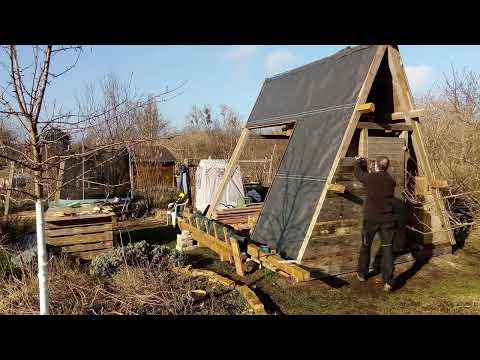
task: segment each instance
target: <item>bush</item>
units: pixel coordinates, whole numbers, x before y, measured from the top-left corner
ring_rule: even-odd
[[[175,266],[180,267],[186,265],[187,259],[184,254],[174,249],[159,245],[151,245],[144,240],[136,243],[130,243],[124,247],[117,247],[106,253],[97,256],[90,264],[89,271],[92,276],[103,277],[108,277],[115,273],[123,263],[129,266],[149,266],[166,267]]]

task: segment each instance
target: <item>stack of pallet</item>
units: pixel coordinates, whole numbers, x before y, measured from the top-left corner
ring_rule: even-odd
[[[113,247],[113,240],[112,221],[114,217],[114,213],[108,209],[104,209],[91,206],[73,209],[49,208],[45,215],[45,219],[47,242],[49,246],[59,247],[61,251],[85,260],[91,260],[98,255],[107,251]]]
[[[231,224],[248,223],[252,221],[257,218],[263,206],[263,203],[253,203],[255,204],[250,204],[244,207],[238,208],[227,209],[217,210],[213,217],[216,220],[221,223],[231,225]]]

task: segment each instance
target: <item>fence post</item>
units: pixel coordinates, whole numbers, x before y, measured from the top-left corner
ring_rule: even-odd
[[[39,286],[40,311],[40,315],[49,315],[49,304],[48,281],[48,267],[45,235],[44,226],[44,218],[43,203],[41,199],[37,199],[35,204],[36,212],[36,223],[37,245],[38,276]]]

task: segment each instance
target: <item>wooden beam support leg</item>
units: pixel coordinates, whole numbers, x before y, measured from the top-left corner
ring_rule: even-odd
[[[237,274],[244,277],[244,273],[242,265],[240,250],[238,242],[234,237],[230,238],[230,242],[232,249],[233,257]]]
[[[233,153],[225,170],[225,172],[221,182],[213,197],[210,207],[207,213],[207,218],[211,219],[220,201],[227,186],[237,167],[240,156],[244,149],[247,143],[250,130],[244,127],[240,136],[239,140]]]

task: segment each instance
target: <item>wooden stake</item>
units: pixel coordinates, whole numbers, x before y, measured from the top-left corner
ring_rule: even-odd
[[[4,217],[8,216],[9,210],[9,206],[11,194],[13,183],[15,164],[12,160],[10,163],[10,168],[7,186],[7,189],[4,206]]]
[[[237,167],[240,156],[244,149],[247,143],[250,130],[244,127],[240,136],[239,140],[233,153],[225,170],[224,175],[220,184],[214,195],[207,214],[207,218],[211,219],[220,201],[227,186]]]
[[[61,189],[63,180],[64,169],[65,167],[65,161],[63,161],[60,163],[59,170],[57,177],[56,186],[57,186],[55,194],[55,204],[58,205],[60,198]]]

